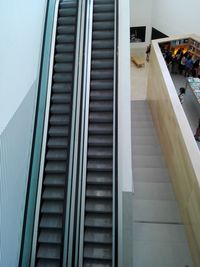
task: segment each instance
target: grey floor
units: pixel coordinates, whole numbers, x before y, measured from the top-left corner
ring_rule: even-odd
[[[182,106],[187,118],[193,133],[194,134],[198,125],[198,123],[200,116],[200,105],[190,89],[188,85],[186,91],[184,98],[184,101]],[[177,93],[178,95],[179,93],[179,88],[182,87],[186,87],[186,77],[182,76],[184,75],[175,74],[171,74],[172,79],[174,83]],[[200,150],[200,142],[196,142],[199,148]]]
[[[186,238],[184,226],[181,221],[177,204],[168,173],[165,164],[151,116],[146,101],[132,101],[132,143],[134,190],[135,189],[133,204],[133,215],[134,219],[133,224],[133,267],[192,267],[192,262]]]

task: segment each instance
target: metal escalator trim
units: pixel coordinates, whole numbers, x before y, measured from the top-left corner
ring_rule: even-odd
[[[112,249],[112,267],[117,267],[118,265],[118,129],[118,76],[118,57],[117,59],[118,51],[118,0],[114,0],[114,70],[113,74],[114,78],[113,79],[113,145],[113,180],[113,188],[112,186],[113,192],[113,214],[112,218],[113,222],[112,235],[113,240],[112,241],[113,244]]]
[[[59,0],[56,0],[55,7],[55,13],[53,27],[51,46],[50,61],[48,77],[48,82],[47,93],[46,104],[45,117],[43,135],[42,148],[40,164],[39,178],[38,181],[38,188],[36,206],[34,225],[33,239],[32,246],[31,265],[29,266],[33,267],[35,266],[36,252],[37,241],[38,231],[39,216],[40,212],[41,194],[42,189],[43,177],[44,167],[46,148],[47,135],[49,118],[50,100],[51,96],[52,78],[53,70],[54,54],[55,46],[56,34],[56,30],[58,14]]]
[[[34,129],[33,136],[32,147],[28,178],[27,190],[26,195],[26,202],[25,206],[23,227],[21,243],[21,248],[19,261],[18,266],[21,267],[25,267],[30,266],[31,251],[34,222],[35,205],[37,196],[37,191],[38,179],[35,178],[39,176],[39,163],[41,155],[41,151],[43,131],[44,113],[45,115],[46,98],[47,90],[49,65],[51,49],[51,41],[53,28],[55,9],[55,1],[49,1],[46,6],[43,36],[41,51],[41,56],[39,69],[38,74],[38,81],[37,85],[38,87],[36,108],[35,115]]]
[[[72,178],[69,181],[67,195],[65,218],[65,229],[66,227],[64,238],[64,247],[63,252],[64,250],[63,261],[63,266],[72,266],[72,262],[74,258],[73,254],[75,223],[74,223],[76,211],[75,209],[76,195],[76,189],[77,167],[78,149],[79,141],[78,143],[79,135],[80,103],[82,83],[82,72],[81,70],[82,66],[81,62],[83,57],[82,53],[83,41],[83,28],[82,19],[84,16],[84,1],[78,1],[78,7],[76,37],[76,50],[74,66],[76,66],[74,69],[73,99],[73,105],[72,103],[73,108],[72,112],[71,125],[75,125],[75,127],[72,127],[71,132],[70,147],[71,147],[69,159],[69,163],[68,176]]]
[[[80,154],[83,156],[80,162],[79,177],[81,178],[80,181],[79,188],[81,192],[79,199],[79,204],[78,208],[79,212],[79,222],[80,220],[79,231],[78,246],[76,250],[76,266],[83,267],[83,245],[84,243],[83,236],[84,238],[85,208],[86,181],[87,157],[87,150],[89,122],[89,107],[90,87],[91,65],[92,38],[92,34],[93,12],[93,0],[89,0],[88,5],[86,17],[87,18],[86,22],[85,31],[85,55],[84,64],[83,87],[83,97],[82,95],[83,100],[81,126],[81,131]]]

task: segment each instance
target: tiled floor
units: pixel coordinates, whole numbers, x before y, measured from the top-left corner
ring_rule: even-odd
[[[182,224],[178,208],[168,172],[166,168],[150,112],[146,102],[146,91],[148,68],[148,63],[145,63],[145,67],[141,68],[137,68],[132,64],[131,74],[132,72],[132,138],[133,173],[134,185],[135,190],[133,204],[133,267],[183,267],[187,266],[192,267],[192,262],[186,238],[184,226]],[[141,55],[145,56],[144,50],[136,50]]]

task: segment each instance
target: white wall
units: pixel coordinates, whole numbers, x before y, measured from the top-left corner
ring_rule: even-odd
[[[146,26],[146,36],[145,41],[146,39],[146,43],[145,45],[150,42],[151,37],[152,19],[152,0],[130,0],[130,26],[133,27],[142,26]]]
[[[4,129],[24,98],[30,88],[36,79],[38,74],[38,66],[40,57],[41,39],[42,35],[46,0],[35,0],[33,1],[21,0],[15,1],[0,1],[0,80],[0,133]]]
[[[178,0],[174,1],[174,0],[163,1],[157,0],[153,0],[152,26],[158,30],[164,33],[169,36],[194,33],[200,35],[200,0]]]

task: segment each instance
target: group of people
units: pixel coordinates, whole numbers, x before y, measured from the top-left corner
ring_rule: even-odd
[[[184,53],[184,51],[181,47],[175,54],[170,50],[163,49],[162,52],[169,70],[172,74],[182,74],[187,77],[190,76],[195,77],[199,77],[200,79],[200,63],[199,59],[194,56],[190,53],[188,51]]]

